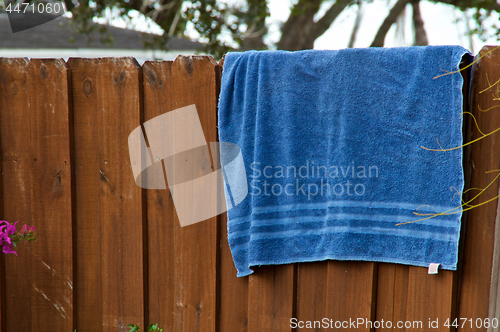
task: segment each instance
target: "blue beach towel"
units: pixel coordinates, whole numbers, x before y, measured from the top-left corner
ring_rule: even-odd
[[[252,266],[326,260],[359,260],[427,266],[431,263],[440,263],[443,269],[456,270],[461,213],[461,195],[463,188],[462,149],[445,152],[425,150],[456,147],[462,145],[462,75],[457,73],[433,79],[437,75],[456,70],[467,50],[458,46],[428,46],[424,47],[351,49],[333,51],[273,51],[230,53],[225,56],[219,105],[218,124],[220,141],[235,143],[241,148],[248,185],[248,195],[236,206],[231,193],[245,192],[245,188],[226,187],[226,203],[231,208],[228,212],[228,238],[238,277],[253,274]],[[409,223],[427,217],[414,215],[450,211],[454,213]],[[225,169],[224,179],[238,176]]]

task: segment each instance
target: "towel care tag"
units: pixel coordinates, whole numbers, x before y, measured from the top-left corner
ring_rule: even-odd
[[[428,274],[438,274],[438,269],[440,265],[440,263],[432,263],[429,265]]]

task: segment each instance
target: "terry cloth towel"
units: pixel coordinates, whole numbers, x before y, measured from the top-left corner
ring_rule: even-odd
[[[420,146],[433,149],[458,147],[462,144],[462,75],[457,73],[433,79],[437,75],[456,70],[467,50],[458,46],[430,46],[426,47],[352,49],[333,51],[254,51],[226,54],[224,65],[218,115],[219,141],[239,144],[244,161],[249,194],[235,207],[230,191],[242,192],[246,189],[230,187],[226,195],[227,205],[233,207],[228,212],[228,239],[238,276],[253,274],[252,266],[326,260],[358,260],[397,263],[420,266],[439,263],[443,269],[456,270],[461,213],[460,205],[463,186],[462,149],[445,152],[428,151]],[[402,225],[397,224],[426,218],[414,215],[449,211],[456,212]],[[235,175],[225,173],[225,181]]]

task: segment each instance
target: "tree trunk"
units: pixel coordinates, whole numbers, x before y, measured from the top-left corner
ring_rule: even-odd
[[[391,10],[379,29],[370,47],[383,47],[384,45],[385,38],[390,28],[394,23],[397,19],[400,14],[406,6],[411,0],[398,0]]]
[[[311,27],[314,23],[314,17],[317,11],[319,10],[322,0],[314,0],[310,1],[306,0],[299,0],[292,9],[289,17],[282,27],[282,35],[280,40],[277,45],[277,49],[288,50],[312,49],[314,45],[314,40],[311,40],[309,36]]]
[[[262,22],[256,22],[255,24],[248,33],[246,33],[242,41],[241,50],[259,50],[266,49],[267,47],[263,40],[263,36],[267,33],[267,28],[265,24],[265,20],[262,20]]]
[[[415,36],[415,40],[414,45],[417,46],[425,46],[429,44],[426,32],[424,28],[424,23],[421,14],[419,4],[420,4],[420,0],[412,0],[413,21]]]
[[[353,48],[356,38],[357,33],[359,29],[360,24],[363,13],[362,1],[359,5],[358,12],[355,21],[353,29],[351,33],[350,39],[349,41],[348,48]]]
[[[300,0],[293,8],[289,17],[282,29],[282,35],[281,39],[278,43],[278,49],[291,50],[313,49],[314,45],[314,41],[323,34],[346,7],[354,1],[352,0],[337,0],[326,12],[323,17],[314,23],[314,17],[320,7],[322,0]]]

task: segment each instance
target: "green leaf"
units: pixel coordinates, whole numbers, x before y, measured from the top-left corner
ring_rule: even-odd
[[[140,328],[139,325],[129,324],[128,327],[132,329],[129,330],[129,332],[140,332]]]

